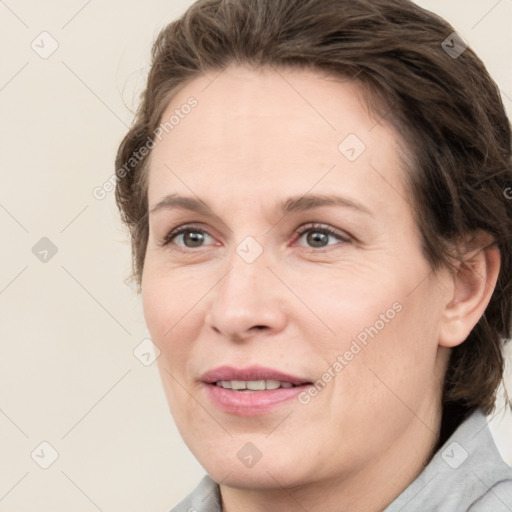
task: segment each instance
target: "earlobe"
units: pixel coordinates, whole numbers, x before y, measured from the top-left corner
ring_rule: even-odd
[[[454,347],[462,343],[468,336],[483,314],[490,300],[495,288],[500,268],[500,253],[498,247],[480,243],[478,249],[467,251],[463,261],[459,265],[457,270],[452,274],[453,282],[452,287],[453,293],[445,307],[440,328],[439,339],[439,346]]]

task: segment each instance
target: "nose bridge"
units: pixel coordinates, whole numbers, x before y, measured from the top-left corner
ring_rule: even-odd
[[[261,286],[267,281],[270,273],[267,267],[266,257],[262,254],[255,258],[253,252],[253,248],[247,248],[246,243],[242,242],[231,255],[229,264],[230,268],[228,273],[219,285],[217,301],[221,304],[223,303],[233,311],[236,305],[241,309],[253,310],[259,307],[258,304],[270,299],[271,291],[268,287]],[[251,254],[251,258],[245,258]]]
[[[246,205],[241,211],[234,224],[232,231],[235,243],[227,255],[229,271],[221,284],[222,295],[229,299],[237,298],[242,303],[251,299],[258,300],[260,291],[259,287],[268,277],[269,271],[267,267],[271,249],[263,244],[268,241],[265,236],[258,236],[258,240],[253,235],[247,235],[248,229],[254,232],[262,232],[263,228],[256,220],[260,215],[261,204],[254,204],[253,198],[247,198]],[[245,231],[245,236],[239,236]]]

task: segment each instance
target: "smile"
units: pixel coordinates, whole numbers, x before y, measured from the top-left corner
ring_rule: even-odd
[[[218,381],[214,384],[225,389],[231,389],[237,391],[257,391],[272,390],[282,388],[293,388],[295,385],[289,382],[282,382],[275,380],[255,380],[249,381],[233,380],[231,381]]]
[[[289,375],[273,369],[256,366],[241,369],[227,366],[223,366],[205,373],[201,378],[208,399],[213,406],[228,414],[244,416],[253,416],[269,414],[294,398],[307,387],[313,384],[300,377]]]

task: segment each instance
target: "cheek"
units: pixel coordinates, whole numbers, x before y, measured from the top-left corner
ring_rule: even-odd
[[[324,371],[330,370],[337,375],[310,405],[332,411],[331,420],[338,428],[328,428],[324,433],[329,445],[337,446],[336,432],[343,431],[351,438],[353,446],[365,453],[376,453],[401,435],[411,422],[419,423],[428,435],[428,429],[420,424],[428,422],[432,412],[425,407],[440,398],[439,390],[442,377],[439,372],[436,327],[440,311],[438,304],[429,297],[428,285],[409,295],[407,287],[397,287],[395,282],[395,287],[374,287],[373,294],[361,295],[353,293],[349,300],[343,299],[343,307],[338,312],[338,321],[334,329],[348,334],[338,336],[336,343],[324,348],[324,353],[328,355]],[[331,309],[331,319],[337,308]]]
[[[301,273],[287,278],[290,286],[301,300],[331,333],[326,332],[325,336],[308,336],[310,342],[314,342],[315,350],[322,348],[327,352],[341,353],[350,347],[351,342],[357,338],[363,343],[382,331],[400,315],[396,309],[402,309],[400,300],[403,301],[404,291],[407,287],[401,280],[390,278],[391,272],[370,264],[337,269],[329,268],[320,269],[315,272]],[[300,321],[300,315],[295,315],[293,321]],[[299,311],[300,304],[295,308]],[[313,315],[308,315],[314,319]]]
[[[194,425],[194,411],[190,411],[189,403],[190,397],[184,386],[188,387],[189,380],[187,370],[194,346],[193,340],[199,335],[198,331],[200,310],[199,301],[202,295],[197,281],[192,279],[181,281],[162,276],[160,273],[153,273],[149,267],[145,272],[142,284],[142,299],[145,320],[153,342],[160,349],[160,355],[157,360],[158,368],[170,411],[179,427],[181,424]]]
[[[189,278],[180,280],[170,276],[164,276],[160,273],[152,273],[150,268],[143,276],[142,289],[142,299],[145,320],[153,342],[160,350],[160,356],[157,360],[163,383],[169,398],[177,391],[179,384],[187,381],[187,365],[190,361],[194,345],[194,339],[198,338],[201,325],[201,299],[207,290],[201,281]]]
[[[173,337],[173,333],[179,328],[188,315],[198,304],[203,294],[201,282],[189,275],[180,278],[175,272],[163,272],[156,264],[149,262],[145,268],[142,281],[142,298],[144,315],[148,328],[157,341],[163,341]]]
[[[365,417],[370,409],[383,427],[386,423],[390,432],[420,410],[424,401],[434,398],[442,381],[439,365],[437,335],[441,310],[431,286],[427,282],[409,296],[396,288],[392,293],[376,292],[364,302],[357,302],[364,312],[364,322],[360,313],[358,320],[355,310],[351,335],[342,340],[343,348],[343,368],[336,382],[336,392],[333,398],[342,410],[350,405],[354,410],[354,417]]]
[[[309,296],[309,304],[335,335],[323,337],[315,343],[315,352],[321,349],[326,371],[341,357],[342,361],[333,371],[338,370],[340,378],[336,378],[336,387],[342,388],[334,399],[344,400],[346,396],[359,398],[362,403],[374,402],[377,409],[384,403],[400,402],[393,392],[407,401],[417,400],[425,386],[440,379],[436,369],[438,346],[438,333],[442,312],[442,298],[437,288],[435,278],[429,276],[428,264],[418,257],[414,267],[396,264],[381,268],[377,273],[374,268],[359,268],[357,272],[348,272],[330,281],[318,280],[317,293]]]

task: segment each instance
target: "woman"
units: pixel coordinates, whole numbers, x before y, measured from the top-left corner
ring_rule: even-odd
[[[195,491],[173,511],[413,511],[512,511],[512,471],[502,461],[485,424],[502,374],[502,343],[511,333],[512,212],[506,191],[512,186],[511,133],[499,93],[480,60],[445,21],[405,0],[201,0],[161,32],[154,46],[152,67],[135,123],[119,147],[117,199],[123,218],[131,230],[135,275],[141,287],[145,318],[153,340],[161,352],[159,367],[169,406],[183,438],[208,473]]]

